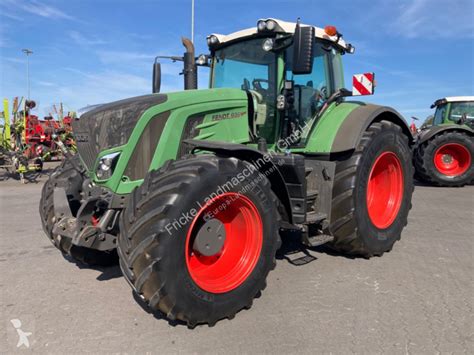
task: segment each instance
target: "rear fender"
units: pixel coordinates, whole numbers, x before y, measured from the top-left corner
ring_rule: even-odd
[[[408,124],[398,112],[389,107],[370,104],[364,104],[353,110],[348,116],[347,116],[339,127],[331,147],[331,153],[339,153],[354,150],[358,145],[364,133],[371,124],[384,120],[389,121],[401,127],[404,134],[408,137],[410,145],[414,143],[414,138],[410,131]]]

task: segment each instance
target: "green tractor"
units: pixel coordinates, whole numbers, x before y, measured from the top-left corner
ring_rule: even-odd
[[[153,94],[105,104],[85,113],[72,122],[78,153],[57,168],[43,188],[40,209],[44,230],[55,246],[70,257],[89,264],[107,265],[116,261],[116,252],[124,276],[136,293],[152,310],[164,312],[168,319],[184,321],[190,328],[201,323],[212,325],[222,318],[232,318],[241,309],[250,307],[254,298],[265,288],[267,275],[275,266],[275,255],[281,244],[280,231],[287,230],[309,247],[325,244],[339,253],[368,258],[390,251],[407,223],[413,189],[412,136],[403,118],[392,108],[346,100],[354,94],[372,94],[373,73],[354,76],[352,91],[344,89],[342,56],[355,50],[333,26],[320,28],[272,19],[259,20],[256,27],[225,35],[211,35],[207,38],[210,54],[195,57],[193,44],[184,38],[186,52],[183,57],[169,57],[184,62],[185,91],[165,94],[159,93],[161,65],[154,61]],[[210,66],[210,89],[196,90],[197,65]]]
[[[415,176],[418,180],[439,186],[458,187],[474,182],[474,166],[473,162],[474,150],[474,96],[461,96],[459,97],[447,97],[436,101],[430,108],[436,108],[431,124],[424,125],[417,135],[414,154]]]

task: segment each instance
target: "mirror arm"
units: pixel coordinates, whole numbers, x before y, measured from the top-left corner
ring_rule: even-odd
[[[155,59],[155,64],[158,60],[159,59],[169,59],[173,61],[173,62],[180,61],[184,61],[184,59],[183,57],[175,56],[156,56]]]
[[[353,96],[351,91],[347,89],[343,88],[340,88],[329,97],[323,105],[321,109],[318,113],[316,118],[316,122],[320,118],[330,105],[334,102],[336,102],[336,104],[340,104],[341,103],[343,98]]]

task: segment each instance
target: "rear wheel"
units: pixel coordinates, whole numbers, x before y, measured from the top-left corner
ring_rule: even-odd
[[[277,201],[266,178],[246,163],[234,158],[222,158],[211,155],[203,155],[169,163],[158,171],[150,172],[141,186],[134,191],[129,204],[122,214],[118,249],[122,271],[133,288],[149,305],[152,309],[161,311],[170,319],[182,320],[192,327],[200,323],[213,324],[223,318],[231,318],[241,309],[250,307],[255,296],[265,288],[267,275],[275,266],[275,253],[279,246]]]
[[[70,238],[62,237],[53,233],[53,227],[55,223],[54,210],[54,202],[53,195],[55,187],[61,187],[65,188],[71,210],[74,216],[79,209],[81,202],[81,193],[83,178],[80,173],[76,171],[70,161],[66,159],[53,171],[48,179],[43,186],[39,207],[40,216],[44,232],[52,243],[57,248],[65,255],[69,256],[74,260],[87,265],[109,266],[117,263],[117,255],[115,251],[105,252],[73,245]],[[75,156],[71,159],[75,159],[77,164],[80,164],[79,156]]]
[[[414,162],[416,170],[416,176],[421,180],[440,186],[456,187],[463,186],[470,182],[474,179],[474,168],[473,164],[474,148],[473,138],[464,133],[456,131],[447,131],[423,143],[416,149]]]
[[[359,145],[350,158],[337,163],[333,192],[333,198],[330,230],[336,239],[329,246],[338,251],[351,255],[358,255],[366,257],[379,256],[392,249],[394,243],[400,239],[402,230],[407,223],[407,218],[411,205],[411,198],[413,190],[413,169],[411,163],[411,153],[407,138],[403,133],[400,127],[388,121],[381,121],[371,125],[364,134]]]

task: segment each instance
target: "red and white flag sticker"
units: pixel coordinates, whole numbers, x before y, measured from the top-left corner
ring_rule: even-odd
[[[354,96],[365,95],[372,95],[374,92],[374,77],[375,77],[374,73],[365,73],[361,74],[355,74],[353,77],[353,84],[352,93]]]

